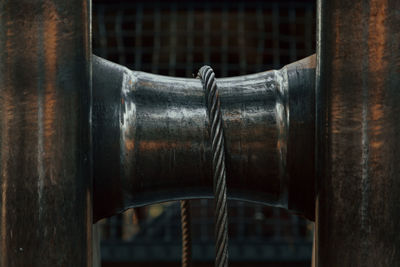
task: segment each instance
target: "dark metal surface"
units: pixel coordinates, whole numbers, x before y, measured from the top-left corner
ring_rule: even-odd
[[[400,127],[400,46],[400,1],[394,0],[349,1],[345,0],[320,0],[318,10],[318,52],[317,85],[317,129],[318,143],[317,166],[319,182],[319,189],[317,214],[317,265],[325,267],[334,266],[400,266],[400,143],[399,139]]]
[[[205,98],[207,109],[207,113],[209,121],[209,131],[211,147],[212,159],[213,182],[214,202],[215,230],[216,253],[215,266],[218,267],[228,267],[228,217],[227,202],[226,169],[225,162],[226,158],[225,153],[225,137],[222,118],[220,101],[218,88],[216,82],[215,74],[211,67],[207,66],[203,66],[198,72],[198,76],[202,82],[204,90]]]
[[[94,95],[93,118],[94,152],[94,219],[97,220],[128,208],[167,200],[212,197],[211,150],[208,132],[208,123],[202,86],[198,79],[173,78],[133,71],[94,56]],[[225,130],[228,197],[258,202],[292,209],[312,217],[314,212],[314,79],[315,57],[310,57],[279,70],[238,77],[217,79],[220,93],[221,107]]]
[[[92,214],[91,200],[89,111],[91,106],[90,97],[90,1],[84,0],[54,0],[32,1],[0,1],[0,190],[1,194],[0,219],[0,267],[92,266],[91,244]]]

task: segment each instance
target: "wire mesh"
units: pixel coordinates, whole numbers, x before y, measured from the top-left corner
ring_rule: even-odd
[[[315,10],[314,3],[306,2],[269,1],[265,2],[246,1],[218,2],[198,2],[194,1],[176,2],[169,1],[157,2],[136,1],[135,3],[125,2],[114,4],[94,4],[93,28],[94,32],[93,47],[95,54],[127,66],[132,69],[173,76],[187,77],[197,72],[198,68],[206,64],[212,65],[217,77],[224,77],[257,72],[280,67],[301,58],[311,55],[315,49]]]

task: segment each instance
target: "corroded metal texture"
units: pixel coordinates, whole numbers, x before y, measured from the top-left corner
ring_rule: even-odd
[[[86,0],[44,0],[40,1],[21,0],[17,1],[0,1],[0,193],[0,267],[41,266],[91,266],[91,235],[92,221],[91,217],[90,150],[89,115],[90,105],[90,42],[89,38],[90,2]]]
[[[174,78],[133,71],[95,56],[93,62],[94,89],[93,112],[94,160],[94,220],[100,219],[130,207],[168,200],[213,197],[211,147],[208,129],[209,124],[202,85],[199,79]],[[225,137],[228,197],[258,202],[292,209],[312,217],[314,213],[314,103],[315,57],[311,56],[277,71],[269,71],[251,75],[229,78],[217,79],[219,89]]]
[[[317,164],[319,187],[317,206],[317,265],[322,267],[339,266],[400,266],[400,237],[399,233],[400,217],[400,79],[400,1],[394,0],[349,1],[345,0],[320,0],[318,10],[318,25],[317,110],[317,126],[318,145]]]

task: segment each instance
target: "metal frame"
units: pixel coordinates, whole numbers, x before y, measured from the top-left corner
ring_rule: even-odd
[[[92,266],[91,208],[91,91],[90,0],[59,0],[25,1],[3,1],[0,5],[0,130],[1,201],[0,214],[0,267],[24,266]],[[400,266],[400,237],[397,233],[400,224],[399,179],[400,144],[398,140],[400,121],[399,65],[400,51],[399,46],[400,2],[395,0],[377,1],[318,0],[318,42],[316,86],[317,187],[317,215],[316,262],[317,266]],[[131,203],[117,203],[126,196],[118,195],[115,202],[123,208]],[[140,74],[144,80],[150,77]]]
[[[399,233],[400,217],[400,144],[399,140],[400,128],[400,90],[400,51],[399,47],[400,39],[400,1],[372,1],[318,0],[317,83],[317,164],[318,190],[316,216],[317,235],[316,258],[317,266],[400,266],[400,237]]]

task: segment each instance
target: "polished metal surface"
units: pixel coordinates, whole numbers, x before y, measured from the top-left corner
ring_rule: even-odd
[[[208,129],[209,125],[201,80],[167,77],[134,71],[94,56],[93,61],[93,81],[94,203],[94,220],[114,214],[128,208],[168,200],[212,197],[211,147]],[[258,202],[291,209],[312,218],[314,213],[314,103],[315,57],[313,56],[287,66],[279,71],[269,71],[256,74],[222,79],[217,79],[220,95],[222,116],[225,136],[228,197]]]
[[[317,267],[352,266],[400,266],[400,237],[399,233],[400,219],[400,92],[399,88],[400,84],[400,1],[394,0],[349,1],[345,0],[320,0],[318,4],[318,21],[317,114],[317,146],[318,194],[316,223],[317,227]]]
[[[90,91],[90,2],[86,0],[38,0],[0,1],[0,180],[0,267],[16,267],[27,266],[38,267],[71,266],[77,267],[92,266],[91,236],[92,220],[90,165],[90,135],[89,131]]]

